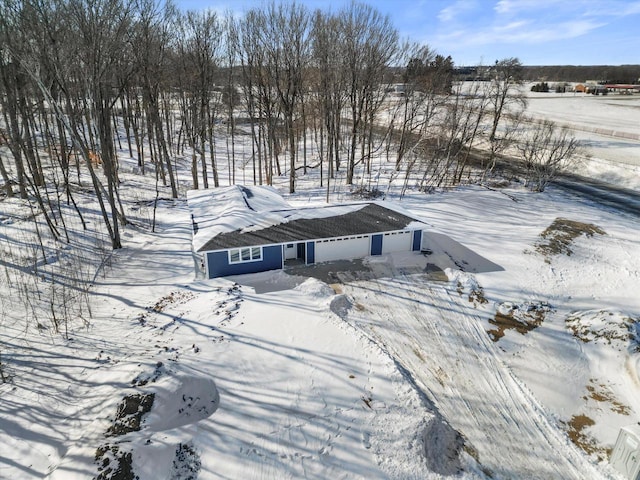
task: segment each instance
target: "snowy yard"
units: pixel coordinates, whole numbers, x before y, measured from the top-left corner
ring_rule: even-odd
[[[163,209],[160,234],[136,233],[115,257],[110,275],[96,281],[94,316],[89,328],[76,330],[68,342],[52,336],[30,337],[24,365],[11,384],[2,384],[2,476],[9,478],[38,477],[52,472],[51,478],[85,478],[96,473],[96,448],[116,444],[119,453],[131,451],[134,469],[143,478],[188,478],[183,472],[199,470],[199,478],[441,478],[462,469],[462,478],[615,478],[606,464],[606,450],[612,448],[619,426],[635,422],[639,411],[637,338],[621,318],[638,318],[637,289],[640,277],[640,235],[637,224],[596,206],[577,203],[557,192],[541,195],[515,191],[503,193],[471,188],[447,194],[409,197],[402,204],[435,227],[424,241],[431,255],[399,254],[368,260],[365,273],[337,272],[339,295],[321,281],[287,277],[285,273],[266,274],[251,281],[272,284],[265,294],[227,280],[193,281],[189,221],[184,201]],[[546,257],[534,250],[540,235],[559,214],[594,223],[607,233],[578,237],[571,243],[572,253]],[[510,328],[495,342],[490,321],[499,308],[543,301],[551,307],[538,327],[523,334]],[[106,437],[122,398],[138,393],[155,393],[154,403],[140,430],[118,437]],[[572,418],[587,417],[594,422],[576,433],[592,456],[571,442]],[[15,346],[25,341],[17,330],[12,332]]]
[[[588,157],[576,169],[578,174],[640,191],[640,129],[638,125],[640,114],[640,97],[636,95],[621,95],[613,93],[606,96],[598,96],[576,93],[567,93],[561,94],[528,92],[528,114],[537,119],[548,119],[568,128],[587,148]]]

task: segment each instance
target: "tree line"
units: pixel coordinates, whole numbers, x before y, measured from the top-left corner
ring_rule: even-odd
[[[271,3],[240,16],[218,14],[210,10],[182,12],[166,0],[0,0],[0,172],[5,196],[19,195],[36,201],[54,239],[64,238],[65,232],[56,215],[56,202],[65,201],[82,220],[72,186],[80,183],[81,171],[88,173],[113,250],[122,247],[120,228],[128,222],[120,196],[120,151],[135,159],[140,175],[155,175],[156,181],[178,198],[177,159],[190,159],[192,189],[220,185],[220,162],[227,162],[228,182],[234,184],[240,143],[250,149],[248,182],[271,185],[275,176],[288,176],[290,193],[295,191],[297,178],[314,169],[321,185],[328,187],[337,178],[370,194],[380,190],[376,161],[392,167],[392,178],[403,177],[405,189],[414,184],[423,190],[470,180],[472,164],[481,163],[482,178],[493,171],[501,154],[513,147],[513,138],[523,134],[525,99],[517,88],[525,71],[517,58],[496,61],[482,82],[454,82],[454,61],[425,46],[401,39],[389,18],[367,4],[355,3],[335,12],[309,9],[298,3]],[[481,147],[489,154],[479,159],[476,149]],[[56,193],[53,203],[49,193],[51,185]],[[227,153],[219,159],[221,143]]]
[[[626,84],[640,84],[640,65],[558,65],[556,66],[525,66],[525,77],[530,80],[535,81],[541,80],[559,82],[572,82],[583,83],[587,81],[595,81],[604,84],[613,84],[617,83]]]

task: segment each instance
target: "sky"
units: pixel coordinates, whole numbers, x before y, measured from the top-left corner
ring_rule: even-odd
[[[402,37],[428,46],[446,56],[450,54],[457,66],[488,64],[504,58],[517,57],[525,65],[607,65],[640,64],[638,45],[640,38],[640,0],[367,0],[361,3],[366,3],[389,16]],[[176,0],[177,5],[183,9],[210,9],[221,12],[231,11],[240,14],[249,9],[265,5],[265,0]],[[337,11],[349,4],[351,0],[297,0],[312,10]]]

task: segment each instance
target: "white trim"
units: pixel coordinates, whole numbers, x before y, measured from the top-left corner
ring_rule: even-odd
[[[259,247],[263,248],[275,246],[286,246],[286,244],[294,243],[300,243],[313,242],[317,243],[330,240],[336,241],[336,239],[342,240],[347,239],[351,239],[359,237],[369,236],[370,238],[374,235],[383,235],[395,232],[404,232],[408,231],[413,232],[417,230],[425,231],[425,229],[405,229],[400,230],[388,231],[379,231],[348,236],[332,237],[326,237],[302,240],[288,240],[283,242],[266,244],[259,245]],[[241,248],[247,248],[243,246],[244,247],[237,247],[221,248],[214,250],[202,250],[197,253],[204,253],[226,251]],[[257,248],[257,245],[253,246]]]
[[[263,246],[254,246],[252,247],[243,247],[233,248],[227,249],[228,265],[263,261]],[[237,252],[238,259],[236,260],[232,259],[232,255]],[[258,255],[256,256],[255,249],[258,249]]]
[[[347,240],[361,239],[365,237],[370,237],[376,234],[360,234],[358,235],[354,235],[342,237],[334,237],[315,240],[313,240],[316,244],[321,243],[333,242],[337,242]]]

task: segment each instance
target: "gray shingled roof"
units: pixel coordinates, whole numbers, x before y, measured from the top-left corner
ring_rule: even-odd
[[[198,251],[210,251],[241,247],[280,244],[301,241],[394,231],[405,229],[408,225],[417,221],[412,218],[374,203],[350,213],[325,218],[299,219],[275,225],[257,231],[234,231],[219,234],[204,244]]]

